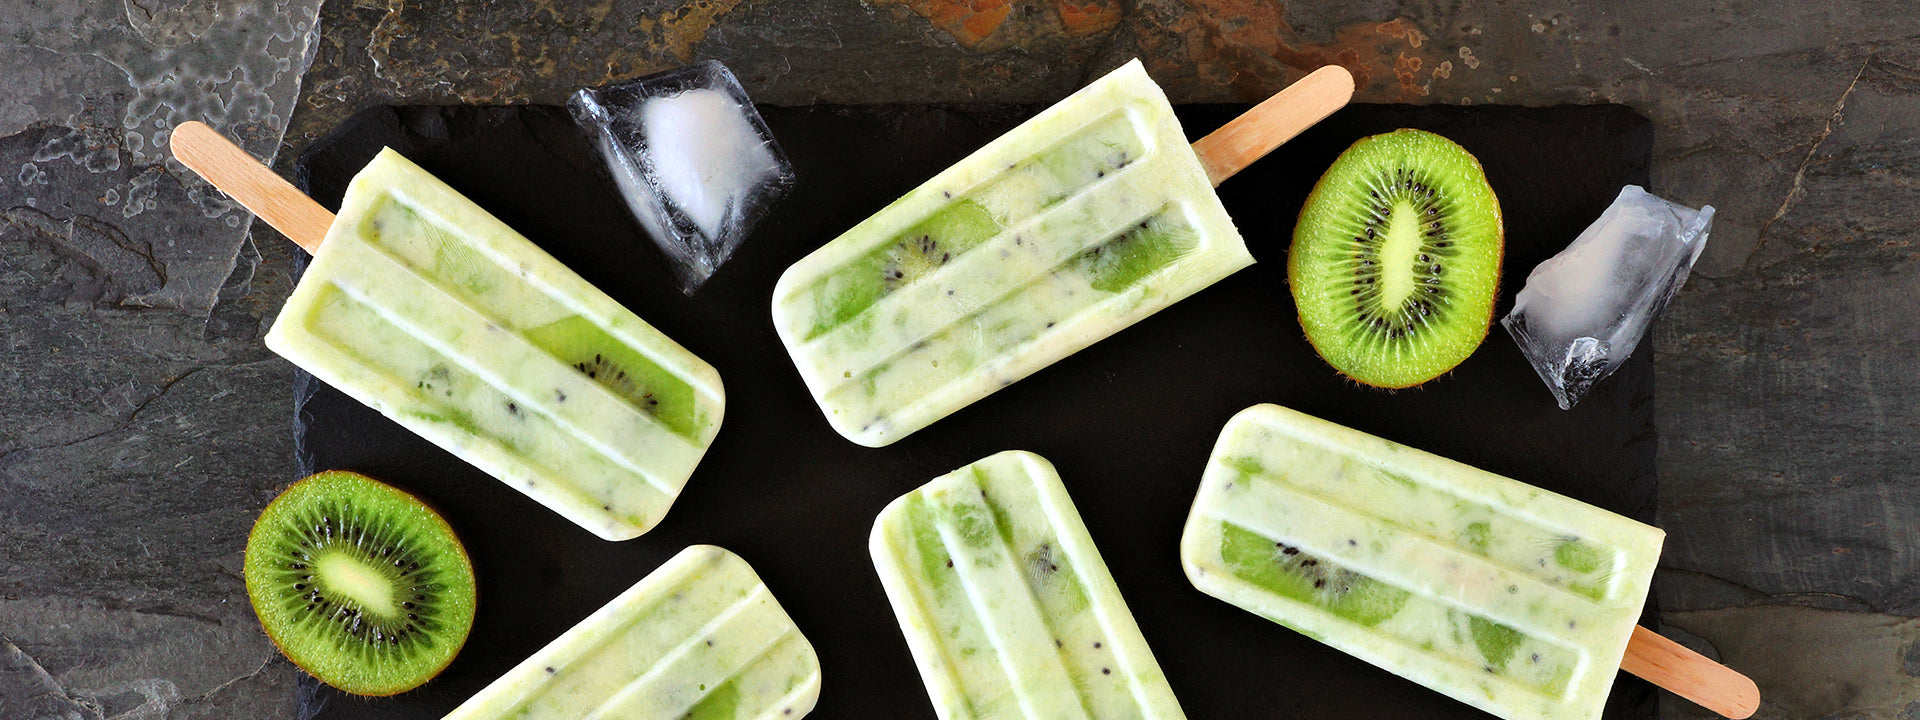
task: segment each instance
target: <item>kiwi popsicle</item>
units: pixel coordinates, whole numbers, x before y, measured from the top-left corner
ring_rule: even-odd
[[[1062,100],[931,179],[790,267],[776,285],[772,311],[777,331],[834,430],[862,446],[884,446],[1178,301],[1253,262],[1162,92],[1136,59]]]
[[[1181,541],[1182,565],[1196,588],[1409,679],[1509,720],[1598,718],[1640,616],[1664,537],[1660,530],[1587,504],[1281,407],[1263,404],[1241,412],[1226,425],[1209,461]]]
[[[684,718],[801,718],[812,710],[819,696],[821,676],[816,652],[748,564],[732,552],[713,546],[692,546],[682,552],[456,708],[445,720],[572,720],[578,718],[628,718],[634,720],[672,720]]]
[[[1030,453],[1008,450],[949,473],[893,501],[878,517],[869,543],[877,570],[940,719],[947,720],[1005,718],[1063,720],[1183,719],[1184,715],[1051,463]]]
[[[715,370],[650,326],[500,221],[397,153],[385,149],[354,178],[318,252],[265,339],[269,347],[310,373],[609,541],[636,537],[661,520],[718,431],[724,394]]]

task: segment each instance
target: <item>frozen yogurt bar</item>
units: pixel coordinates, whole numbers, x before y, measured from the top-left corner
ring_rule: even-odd
[[[317,377],[603,538],[617,540],[635,537],[659,523],[711,443],[722,418],[724,392],[714,369],[595,288],[534,244],[390,148],[382,152],[354,178],[320,248],[265,339],[269,347]]]
[[[1645,602],[1664,536],[1661,530],[1581,502],[1278,406],[1262,405],[1243,411],[1227,424],[1210,458],[1181,541],[1181,560],[1189,578],[1200,590],[1507,720],[1598,719]]]
[[[880,514],[869,542],[875,565],[940,719],[1078,720],[1177,719],[1185,717],[1052,464],[1029,452],[1006,451],[963,467],[895,500]]]
[[[1057,103],[939,174],[790,267],[774,289],[773,314],[777,330],[829,422],[842,435],[865,446],[884,446],[1200,290],[1253,262],[1161,90],[1135,60]]]
[[[693,546],[681,553],[455,709],[445,720],[575,720],[585,718],[620,718],[628,720],[677,720],[688,718],[784,720],[803,717],[814,708],[820,689],[820,667],[814,649],[747,563],[729,551],[713,546]]]

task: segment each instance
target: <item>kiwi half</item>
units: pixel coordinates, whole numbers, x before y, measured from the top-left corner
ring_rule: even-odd
[[[1417,386],[1454,368],[1476,349],[1490,329],[1502,262],[1504,234],[1500,206],[1477,158],[1455,143],[1431,132],[1403,129],[1362,139],[1343,152],[1320,179],[1300,212],[1289,257],[1289,281],[1304,332],[1318,353],[1339,372],[1363,384],[1387,388]]]
[[[464,643],[475,617],[476,595],[474,574],[468,555],[448,524],[435,512],[409,494],[357,473],[330,470],[296,482],[267,506],[251,531],[245,555],[244,575],[250,601],[267,634],[291,661],[323,682],[353,694],[383,696],[406,691],[425,683],[448,665]]]

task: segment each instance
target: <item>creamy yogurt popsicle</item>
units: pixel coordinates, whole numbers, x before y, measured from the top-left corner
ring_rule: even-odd
[[[1031,453],[1007,451],[963,467],[895,500],[879,515],[869,543],[876,568],[941,720],[979,719],[1072,720],[1176,719],[1185,717],[1051,463]]]
[[[813,709],[820,691],[820,668],[815,651],[747,563],[732,553],[712,545],[688,548],[454,710],[445,720],[574,720],[586,718],[617,718],[636,720],[801,718]]]
[[[1243,411],[1227,424],[1209,460],[1180,544],[1183,567],[1196,588],[1424,685],[1509,720],[1598,718],[1643,607],[1664,537],[1658,529],[1560,495],[1277,406],[1261,405]]]
[[[265,338],[268,346],[312,374],[603,538],[618,541],[642,534],[662,518],[719,430],[724,392],[714,369],[627,310],[500,221],[397,153],[385,149],[354,178],[316,256]]]
[[[780,279],[772,300],[775,326],[809,388],[836,431],[863,446],[884,446],[1153,313],[1253,262],[1161,90],[1135,60],[1082,89],[995,140],[793,265]]]

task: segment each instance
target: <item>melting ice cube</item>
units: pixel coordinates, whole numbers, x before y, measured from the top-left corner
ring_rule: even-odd
[[[631,213],[667,256],[683,291],[691,296],[714,272],[794,181],[788,162],[739,82],[720,62],[705,62],[600,88],[582,89],[568,103],[575,121],[592,136]]]
[[[1709,205],[1697,211],[1651,195],[1639,186],[1625,186],[1612,205],[1564,251],[1540,264],[1530,273],[1514,307],[1502,322],[1555,396],[1561,409],[1570,409],[1597,382],[1616,370],[1632,353],[1651,322],[1677,292],[1704,247],[1715,210]]]

